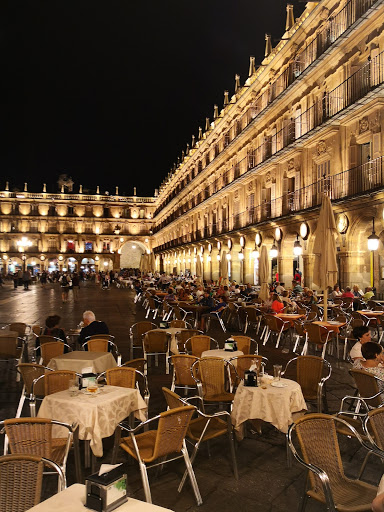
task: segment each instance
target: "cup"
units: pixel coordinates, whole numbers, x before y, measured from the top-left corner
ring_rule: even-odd
[[[280,381],[281,377],[282,365],[273,365],[274,375],[274,380],[279,381]]]
[[[91,393],[92,394],[96,394],[98,390],[98,385],[95,377],[89,377],[88,380],[87,388],[87,392]]]
[[[78,384],[76,379],[72,379],[70,380],[69,381],[69,386],[68,388],[71,396],[77,396],[78,392]]]

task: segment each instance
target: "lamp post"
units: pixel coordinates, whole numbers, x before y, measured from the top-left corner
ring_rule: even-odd
[[[378,250],[379,244],[379,237],[376,235],[375,230],[375,223],[374,225],[375,220],[373,216],[372,221],[372,234],[369,236],[367,241],[368,245],[368,249],[370,252],[370,275],[371,287],[374,287],[374,251]]]

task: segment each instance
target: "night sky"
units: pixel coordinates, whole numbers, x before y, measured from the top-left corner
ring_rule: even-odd
[[[139,196],[152,195],[183,151],[201,126],[204,130],[206,116],[212,121],[214,103],[222,109],[224,89],[233,95],[236,73],[240,74],[242,85],[248,76],[249,56],[256,56],[256,67],[264,57],[264,33],[271,33],[274,47],[284,32],[287,2],[283,0],[168,0],[126,1],[2,0],[0,10],[0,39],[2,51],[2,98],[0,167],[0,191],[8,179],[11,190],[28,181],[30,191],[41,191],[45,181],[49,192],[57,192],[58,175],[65,174],[72,177],[77,192],[79,184],[93,192],[99,184],[101,193],[114,193],[117,184],[120,194],[131,195],[135,185]],[[306,4],[296,0],[294,16],[299,16]]]

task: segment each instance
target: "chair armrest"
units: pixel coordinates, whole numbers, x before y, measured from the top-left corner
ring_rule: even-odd
[[[131,434],[131,433],[135,434],[137,431],[155,421],[159,419],[160,418],[160,414],[156,416],[143,422],[142,422],[134,428],[124,422],[120,422],[118,426],[123,430],[125,430]]]

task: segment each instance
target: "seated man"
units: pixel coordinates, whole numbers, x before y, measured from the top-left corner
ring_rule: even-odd
[[[219,296],[219,300],[218,304],[211,309],[210,312],[202,315],[201,320],[200,329],[204,331],[205,329],[205,321],[208,317],[212,317],[217,318],[216,313],[221,317],[221,316],[227,305],[224,298]]]
[[[83,314],[83,320],[84,326],[81,330],[79,337],[78,342],[80,346],[85,342],[88,337],[93,335],[100,334],[109,334],[109,330],[107,326],[104,322],[100,321],[96,321],[95,314],[91,311],[85,311]],[[84,348],[87,350],[87,347]]]

